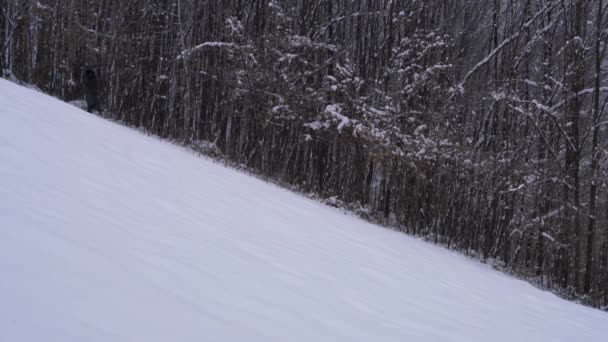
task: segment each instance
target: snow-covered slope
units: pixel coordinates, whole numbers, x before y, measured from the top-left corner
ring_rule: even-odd
[[[182,149],[89,114],[47,96],[0,79],[0,341],[536,341],[607,341],[608,314],[570,303],[444,249],[371,224],[194,155]]]

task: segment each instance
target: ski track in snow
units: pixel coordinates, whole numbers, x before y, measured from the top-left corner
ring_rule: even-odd
[[[0,79],[0,341],[536,341],[606,341],[608,334],[608,314],[571,303],[453,252],[377,226],[200,157],[178,147],[92,115],[43,94]]]

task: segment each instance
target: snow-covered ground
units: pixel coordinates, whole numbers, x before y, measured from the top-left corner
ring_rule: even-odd
[[[368,223],[193,154],[130,129],[99,118],[37,92],[0,80],[0,341],[486,341],[608,341],[608,314],[571,303],[444,249]]]

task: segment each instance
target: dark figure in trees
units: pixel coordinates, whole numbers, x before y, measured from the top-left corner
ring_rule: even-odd
[[[85,72],[84,82],[85,88],[85,97],[87,104],[87,110],[90,114],[94,109],[99,110],[98,87],[97,79],[94,71],[88,68]]]

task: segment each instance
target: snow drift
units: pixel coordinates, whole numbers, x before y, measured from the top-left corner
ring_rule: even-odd
[[[608,314],[560,299],[447,250],[371,224],[194,155],[185,150],[92,115],[40,93],[0,79],[0,341],[538,341],[605,341],[608,334]]]

